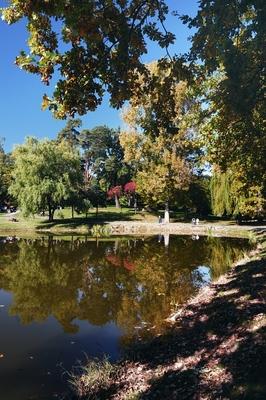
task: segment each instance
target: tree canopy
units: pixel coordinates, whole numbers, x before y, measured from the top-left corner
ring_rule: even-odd
[[[192,47],[190,53],[190,60],[195,63],[200,61],[202,67],[198,69],[198,83],[197,88],[206,92],[203,98],[203,112],[205,124],[205,137],[204,144],[208,149],[208,153],[211,162],[219,166],[223,172],[233,167],[243,184],[247,188],[255,185],[260,186],[264,197],[266,188],[266,134],[265,71],[266,11],[265,0],[241,0],[237,1],[205,0],[200,0],[198,12],[195,17],[183,16],[183,22],[196,30],[192,38]]]
[[[125,132],[121,134],[121,142],[125,150],[126,161],[135,165],[135,178],[137,186],[137,191],[146,203],[154,205],[165,203],[169,201],[173,202],[177,195],[178,191],[187,190],[190,181],[191,173],[189,163],[181,156],[177,153],[175,145],[174,139],[178,140],[177,137],[168,138],[161,135],[154,140],[142,134],[134,132]]]
[[[65,127],[58,133],[57,138],[58,142],[64,141],[64,140],[68,142],[68,143],[71,147],[76,148],[80,147],[80,141],[79,139],[80,131],[77,129],[81,127],[82,123],[80,119],[68,119]]]
[[[191,28],[197,29],[192,38],[192,47],[190,53],[190,59],[194,61],[201,60],[205,70],[209,75],[222,67],[225,73],[224,78],[218,85],[220,101],[220,107],[224,107],[225,114],[232,117],[237,115],[252,123],[254,112],[261,112],[265,100],[264,96],[265,90],[265,48],[266,30],[265,21],[266,9],[264,0],[240,0],[236,1],[228,0],[200,0],[196,17],[183,16],[182,20]]]
[[[68,115],[84,114],[89,110],[95,110],[102,101],[103,95],[106,89],[110,94],[110,101],[113,107],[120,107],[124,101],[128,99],[135,90],[138,73],[147,73],[141,58],[148,51],[147,44],[148,39],[158,43],[164,49],[176,39],[172,33],[168,32],[164,24],[168,9],[165,0],[111,0],[85,0],[51,1],[43,0],[36,2],[29,0],[9,0],[9,6],[1,9],[2,17],[7,23],[12,24],[25,17],[29,34],[28,44],[30,51],[22,51],[16,60],[17,65],[28,72],[40,75],[41,80],[48,85],[55,71],[59,72],[60,76],[52,97],[44,96],[43,103],[44,108],[49,107],[57,118],[64,118]]]
[[[58,144],[54,141],[50,141],[46,140],[40,141],[34,138],[27,138],[25,144],[16,147],[13,153],[14,167],[12,174],[13,179],[9,191],[17,200],[24,214],[33,214],[48,209],[49,215],[49,221],[53,220],[54,212],[63,200],[67,200],[78,188],[78,185],[82,182],[82,178],[79,154],[75,152],[65,141]]]
[[[266,205],[265,198],[263,195],[263,188],[255,182],[246,184],[243,178],[245,175],[243,171],[239,170],[239,167],[233,164],[231,168],[223,172],[216,166],[212,174],[210,189],[211,187],[212,210],[215,215],[225,215],[234,216],[241,220],[242,217],[255,218],[261,218],[265,215]]]
[[[60,1],[48,0],[33,1],[10,0],[8,6],[1,9],[2,18],[11,25],[24,18],[27,22],[29,51],[23,51],[16,59],[17,65],[28,72],[39,75],[45,84],[49,84],[54,76],[59,73],[53,96],[44,95],[43,108],[49,108],[58,119],[94,111],[101,103],[105,92],[110,93],[110,104],[119,109],[128,99],[130,104],[124,116],[128,124],[139,132],[142,143],[157,151],[157,161],[148,167],[155,170],[157,176],[174,176],[173,171],[169,172],[162,162],[158,168],[158,161],[163,153],[153,147],[160,142],[169,151],[178,155],[180,168],[180,160],[191,161],[195,155],[190,147],[192,140],[187,136],[199,133],[207,159],[220,174],[218,181],[232,174],[238,183],[235,187],[233,197],[244,199],[243,208],[251,210],[250,204],[254,204],[254,210],[258,208],[252,199],[257,194],[262,199],[266,197],[266,133],[265,74],[266,8],[264,0],[199,0],[196,16],[183,15],[178,17],[193,31],[191,39],[191,48],[187,55],[169,56],[168,45],[175,42],[175,35],[167,30],[166,21],[169,11],[166,0],[82,0],[78,2],[74,0]],[[150,39],[166,50],[166,57],[150,65],[145,65],[141,58],[147,52]],[[121,184],[113,173],[117,165],[113,157],[105,158],[104,166],[99,156],[98,172],[113,180],[109,185],[116,186]],[[73,141],[77,139],[77,127],[72,122],[61,135]],[[142,178],[138,183],[139,190],[149,174],[144,178],[144,165],[139,162]],[[104,136],[99,139],[94,138],[96,148]]]
[[[124,184],[131,178],[131,172],[130,168],[124,160],[124,152],[119,140],[119,135],[120,131],[103,126],[97,126],[92,129],[84,129],[81,133],[80,138],[80,142],[83,152],[83,156],[91,179],[95,178],[101,185],[102,189],[106,191],[112,186]]]
[[[11,154],[6,154],[0,141],[0,206],[4,204],[4,203],[8,203],[10,199],[10,197],[8,193],[8,188],[11,182],[12,161],[10,155]]]
[[[190,97],[187,82],[178,79],[172,80],[170,67],[166,70],[162,69],[160,63],[152,63],[147,66],[153,78],[154,86],[152,93],[145,90],[140,94],[132,96],[128,105],[124,110],[122,116],[128,127],[119,137],[125,153],[125,160],[132,164],[137,185],[137,191],[147,203],[160,204],[175,200],[180,191],[187,191],[191,180],[192,169],[197,151],[197,147],[193,130],[188,122],[193,111],[194,104]],[[139,82],[145,88],[146,84],[145,79],[142,75]],[[165,84],[170,89],[165,91]]]

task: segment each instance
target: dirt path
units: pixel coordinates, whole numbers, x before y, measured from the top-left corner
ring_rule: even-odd
[[[115,221],[108,224],[111,229],[111,234],[128,235],[136,234],[140,235],[163,234],[205,235],[220,236],[234,236],[236,237],[247,236],[248,232],[258,233],[261,232],[266,231],[266,226],[237,225],[233,223],[224,224],[216,223],[200,222],[197,226],[190,223],[175,223],[163,224],[147,222],[119,221]]]
[[[94,395],[94,399],[137,400],[144,399],[167,400],[266,400],[266,258],[261,256],[254,260],[246,260],[233,268],[230,272],[208,287],[203,289],[198,295],[178,311],[172,318],[173,325],[166,334],[158,337],[147,343],[136,345],[133,351],[128,354],[124,363],[120,364],[117,372],[110,381],[108,388],[99,390]]]

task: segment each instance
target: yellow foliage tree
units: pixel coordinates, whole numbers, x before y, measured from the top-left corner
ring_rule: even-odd
[[[147,203],[158,204],[165,203],[168,209],[168,202],[175,201],[179,193],[188,189],[192,176],[192,164],[194,160],[196,146],[195,131],[190,128],[190,114],[196,106],[191,99],[187,82],[173,77],[170,65],[167,69],[156,62],[147,65],[153,77],[153,91],[145,87],[150,85],[150,81],[146,84],[144,76],[139,77],[143,88],[141,97],[138,92],[132,97],[129,104],[122,112],[122,118],[128,127],[120,133],[120,141],[124,151],[126,162],[131,163],[135,169],[135,176],[138,192]]]

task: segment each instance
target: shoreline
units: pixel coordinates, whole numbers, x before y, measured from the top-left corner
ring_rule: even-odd
[[[47,228],[31,227],[27,227],[15,226],[2,228],[0,224],[0,234],[1,236],[13,234],[16,235],[31,234],[38,235],[42,234],[53,235],[86,235],[93,236],[90,229],[94,226],[101,226],[106,227],[109,231],[107,235],[99,234],[99,237],[106,237],[122,235],[132,235],[130,236],[139,235],[143,236],[164,234],[187,235],[200,235],[219,237],[223,236],[244,238],[262,231],[266,231],[266,226],[262,225],[245,225],[225,224],[204,222],[197,225],[193,225],[189,222],[185,223],[181,222],[171,222],[168,224],[162,224],[150,222],[143,222],[119,221],[91,224],[81,224],[80,226],[66,227],[62,224],[56,221],[55,225]]]
[[[232,399],[263,400],[266,396],[266,385],[264,373],[266,369],[266,278],[265,231],[261,237],[262,243],[245,258],[233,265],[231,270],[206,287],[201,289],[198,294],[181,306],[169,318],[169,331],[146,342],[133,344],[123,360],[115,366],[115,370],[104,387],[90,388],[91,398],[117,400],[137,400],[152,399],[183,400],[188,399],[203,400]],[[86,389],[82,384],[82,375],[78,383],[80,398],[86,397]]]
[[[119,221],[108,224],[111,228],[111,234],[131,235],[138,234],[143,235],[160,234],[195,235],[205,235],[218,237],[222,236],[243,237],[247,237],[249,233],[253,233],[260,229],[266,230],[266,226],[234,225],[228,225],[216,223],[211,223],[205,222],[198,225],[193,225],[189,223],[174,222],[167,224],[137,222],[122,222]]]

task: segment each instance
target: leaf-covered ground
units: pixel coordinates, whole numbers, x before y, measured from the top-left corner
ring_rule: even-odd
[[[202,291],[175,314],[172,319],[173,323],[167,334],[158,337],[147,343],[138,344],[127,356],[126,360],[118,366],[117,372],[112,377],[107,388],[97,390],[91,398],[98,399],[135,400],[140,399],[177,400],[227,400],[231,399],[266,400],[266,278],[266,259],[262,254],[257,259],[247,260],[236,266],[226,275]]]

